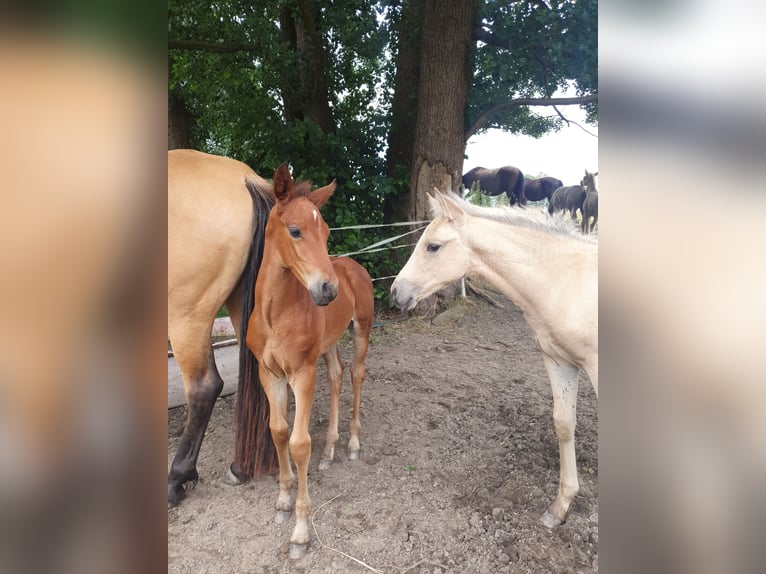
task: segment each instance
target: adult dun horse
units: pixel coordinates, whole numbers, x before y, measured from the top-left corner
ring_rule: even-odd
[[[253,281],[258,270],[266,221],[274,201],[272,185],[243,163],[230,159],[190,150],[168,151],[168,331],[175,358],[182,374],[188,410],[183,432],[168,477],[168,505],[177,505],[186,493],[186,484],[194,485],[198,479],[196,464],[207,425],[215,402],[224,385],[216,367],[210,337],[215,316],[225,302],[238,337],[242,343],[247,323],[241,323],[252,307]],[[241,363],[253,360],[250,352],[241,344],[240,371],[237,404],[237,431],[234,467],[242,469],[239,476],[276,471],[276,454],[269,434],[257,431],[268,422],[268,405],[261,390],[241,383],[247,374]]]
[[[510,166],[506,166],[494,169],[489,169],[481,167],[477,167],[472,169],[462,176],[462,181],[466,190],[470,189],[474,182],[478,181],[482,192],[491,196],[495,196],[505,193],[507,196],[511,205],[517,203],[524,205],[528,202],[524,194],[524,177],[522,172],[518,168]]]
[[[599,172],[589,173],[586,168],[584,177],[580,184],[586,189],[586,195],[583,202],[582,213],[582,233],[593,232],[598,219],[598,191],[596,185],[595,178]],[[591,216],[594,220],[590,223]]]
[[[563,186],[563,182],[557,178],[547,176],[539,178],[524,180],[524,194],[527,201],[541,201],[546,199],[550,202],[553,192],[558,188]]]
[[[395,304],[405,310],[412,310],[417,302],[467,274],[481,277],[490,282],[520,307],[542,350],[544,364],[552,387],[554,403],[553,416],[560,452],[560,478],[557,496],[543,516],[543,524],[552,528],[564,521],[571,503],[579,490],[574,445],[575,418],[579,371],[584,370],[598,394],[598,312],[597,243],[589,236],[580,235],[569,223],[532,212],[520,212],[506,208],[483,208],[472,205],[453,194],[443,194],[437,191],[435,197],[429,197],[434,219],[425,230],[412,255],[393,283],[391,291]]]
[[[365,360],[373,318],[374,304],[372,283],[368,273],[361,265],[348,258],[330,259],[327,252],[328,227],[318,210],[335,190],[335,182],[311,192],[311,182],[293,182],[287,168],[284,164],[274,175],[274,190],[277,202],[271,211],[266,230],[264,257],[256,282],[254,310],[250,318],[246,342],[258,360],[260,380],[270,403],[270,428],[279,459],[279,494],[276,505],[276,522],[284,522],[293,508],[292,489],[295,477],[290,464],[290,454],[296,464],[298,488],[295,503],[296,524],[292,533],[290,554],[293,559],[305,555],[310,538],[308,519],[311,509],[307,483],[307,471],[311,450],[309,423],[315,384],[317,358],[322,355],[326,363],[330,388],[330,412],[325,449],[321,457],[320,469],[330,467],[338,437],[338,410],[343,367],[336,344],[347,328],[352,335],[354,350],[351,372],[354,397],[348,447],[350,460],[359,458],[360,397],[365,371]],[[288,384],[295,395],[295,415],[292,433],[288,436]]]

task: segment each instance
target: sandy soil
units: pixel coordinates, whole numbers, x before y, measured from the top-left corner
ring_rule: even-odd
[[[473,298],[459,304],[456,320],[436,326],[429,319],[392,317],[374,328],[362,401],[362,450],[360,461],[346,460],[351,393],[348,369],[344,374],[344,391],[341,398],[341,429],[333,467],[319,472],[318,461],[324,444],[328,399],[323,363],[320,367],[311,423],[313,450],[308,475],[315,531],[307,556],[295,562],[287,556],[294,519],[278,526],[273,519],[278,489],[276,479],[266,478],[235,488],[221,482],[232,452],[234,396],[218,400],[200,456],[198,487],[176,508],[168,510],[168,571],[175,573],[237,572],[258,573],[308,572],[357,573],[370,571],[351,557],[381,572],[552,573],[596,572],[598,568],[598,419],[595,394],[588,380],[581,376],[578,410],[577,457],[581,488],[565,524],[551,532],[539,520],[556,493],[558,478],[558,446],[552,423],[552,398],[541,356],[519,309],[499,296],[505,308],[497,309]],[[168,464],[174,453],[185,415],[184,407],[169,410]],[[350,358],[350,343],[343,345],[343,358]]]

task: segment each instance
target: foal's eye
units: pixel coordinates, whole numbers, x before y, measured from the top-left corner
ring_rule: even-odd
[[[301,237],[301,233],[300,229],[294,226],[291,226],[287,228],[291,237],[297,239]]]
[[[435,253],[439,250],[441,246],[439,244],[433,243],[429,243],[427,246],[427,251],[431,253]]]

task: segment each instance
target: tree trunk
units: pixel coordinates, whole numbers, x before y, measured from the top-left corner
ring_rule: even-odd
[[[193,118],[186,105],[186,103],[180,94],[174,90],[170,90],[168,97],[168,150],[179,149],[192,149],[191,138],[191,127],[193,122]],[[169,84],[174,62],[173,56],[168,56],[168,78]]]
[[[191,131],[192,117],[182,98],[174,92],[169,93],[168,118],[168,149],[191,149]]]
[[[464,121],[469,75],[468,58],[471,44],[474,10],[474,0],[454,0],[450,2],[435,0],[426,0],[422,23],[422,38],[418,94],[418,105],[408,207],[408,213],[411,220],[428,219],[427,192],[434,188],[456,191],[460,183],[465,145],[464,136]]]
[[[330,133],[336,131],[329,102],[329,92],[326,79],[327,69],[327,58],[319,26],[321,13],[317,4],[308,0],[297,0],[297,13],[288,2],[280,7],[280,27],[283,37],[293,51],[299,55],[297,74],[291,73],[283,74],[282,94],[285,108],[285,115],[288,122],[308,117],[318,124],[323,133]]]
[[[388,148],[386,160],[386,175],[396,181],[401,175],[410,173],[411,162],[413,157],[414,131],[417,116],[418,88],[423,9],[425,0],[405,0],[400,18],[396,26],[398,36],[394,90],[391,114],[391,126],[388,139]],[[407,185],[403,185],[385,198],[384,211],[384,220],[389,223],[403,220],[408,216],[407,201],[409,189]]]

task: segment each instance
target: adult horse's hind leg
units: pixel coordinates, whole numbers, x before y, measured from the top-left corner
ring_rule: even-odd
[[[320,471],[328,469],[333,461],[335,446],[339,437],[338,429],[339,407],[339,399],[342,386],[343,366],[336,343],[323,356],[327,366],[327,376],[330,393],[330,399],[329,418],[325,448],[319,462]]]
[[[223,382],[216,368],[212,348],[208,341],[206,350],[199,347],[189,346],[182,336],[172,338],[177,363],[183,376],[185,396],[187,401],[187,416],[182,436],[168,476],[168,506],[176,506],[186,494],[185,483],[197,484],[198,476],[196,465],[201,445],[215,402],[223,387]]]
[[[355,460],[359,458],[361,423],[360,416],[361,392],[366,370],[365,361],[369,344],[369,339],[372,326],[372,317],[354,318],[350,329],[354,343],[354,355],[351,367],[351,371],[353,390],[353,409],[350,427],[350,437],[348,447],[350,460]]]
[[[547,527],[552,528],[564,522],[571,503],[579,490],[576,462],[574,437],[576,422],[576,405],[578,385],[579,367],[558,362],[544,355],[544,363],[551,383],[554,404],[553,409],[554,426],[559,443],[560,457],[560,477],[558,493],[556,498],[542,517],[542,521]]]

